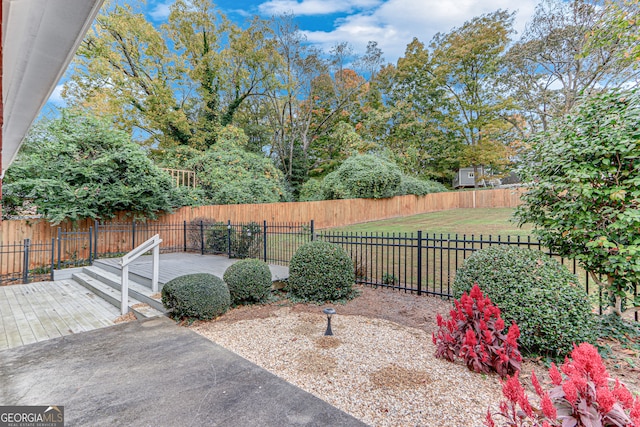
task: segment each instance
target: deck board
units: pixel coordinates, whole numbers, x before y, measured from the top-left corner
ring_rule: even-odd
[[[119,314],[119,310],[89,293],[85,288],[74,282],[67,280],[50,282],[40,282],[23,285],[15,285],[0,287],[0,312],[1,318],[0,329],[0,349],[11,348],[35,342],[112,325],[114,320]]]
[[[50,282],[40,282],[18,285],[0,286],[0,350],[19,346],[67,335],[78,333],[112,325],[120,313],[119,307],[115,307],[71,279],[63,279]],[[222,277],[226,268],[238,260],[219,256],[180,253],[176,254],[160,254],[159,282],[163,284],[179,276],[196,273],[209,273]],[[130,265],[130,272],[150,280],[152,267],[151,256],[141,256]],[[270,265],[274,281],[288,277],[288,267]],[[118,266],[119,258],[98,260],[99,262]],[[153,293],[149,287],[139,286],[148,297]]]

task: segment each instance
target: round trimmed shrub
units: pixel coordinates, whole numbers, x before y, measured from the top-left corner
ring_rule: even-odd
[[[205,273],[200,273],[177,277],[164,285],[161,292],[163,305],[171,312],[172,317],[177,319],[188,318],[207,320],[224,314],[228,309],[230,305],[230,294],[227,285],[219,278],[211,274]]]
[[[336,301],[351,298],[354,292],[353,286],[355,279],[354,264],[347,252],[339,246],[331,243],[320,241],[313,241],[300,246],[290,261],[289,270],[288,288],[292,296],[306,301],[322,303],[329,301]]]
[[[574,344],[585,342],[593,343],[595,339],[594,329],[596,320],[587,293],[580,287],[577,277],[557,261],[540,251],[514,247],[494,246],[476,252],[465,261],[462,267],[457,270],[453,288],[455,297],[459,299],[463,292],[469,292],[475,282],[482,289],[500,309],[506,324],[517,323],[521,331],[520,342],[522,351],[530,354],[560,357],[570,353]]]
[[[228,267],[224,274],[223,278],[229,289],[232,304],[236,305],[243,304],[248,304],[265,301],[270,294],[272,282],[271,272],[267,263],[257,259],[244,259]]]

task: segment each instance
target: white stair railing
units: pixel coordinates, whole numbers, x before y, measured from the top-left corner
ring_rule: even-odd
[[[127,314],[128,310],[128,282],[129,264],[143,254],[153,249],[152,274],[152,292],[158,292],[159,260],[159,246],[162,241],[157,233],[156,235],[146,241],[122,257],[120,262],[121,270],[121,315]]]

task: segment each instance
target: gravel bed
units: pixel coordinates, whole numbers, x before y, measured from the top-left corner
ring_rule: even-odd
[[[321,314],[293,312],[288,306],[274,311],[269,317],[230,322],[216,321],[197,324],[190,328],[202,335],[370,425],[375,426],[473,427],[482,425],[488,408],[495,410],[502,397],[500,379],[495,375],[484,375],[471,372],[461,363],[452,363],[437,359],[433,356],[435,349],[427,332],[385,320],[352,315],[335,315],[332,320],[333,337],[325,337],[326,317]]]

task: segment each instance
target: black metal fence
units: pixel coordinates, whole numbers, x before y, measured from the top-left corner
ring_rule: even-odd
[[[95,258],[117,257],[122,256],[157,233],[163,241],[160,247],[162,253],[183,252],[226,255],[231,258],[258,258],[273,264],[288,265],[289,261],[299,246],[311,240],[314,230],[313,220],[309,223],[239,223],[198,220],[196,221],[166,224],[131,222],[125,223],[96,223],[87,230],[68,230],[58,229],[57,237],[48,242],[33,242],[29,239],[11,244],[0,244],[0,285],[4,285],[46,280],[53,280],[53,272],[60,269],[90,265]]]
[[[24,283],[31,281],[52,279],[54,269],[89,265],[94,258],[122,256],[157,233],[162,238],[161,253],[184,252],[225,255],[231,258],[258,258],[272,264],[287,265],[299,246],[314,239],[324,240],[342,246],[353,259],[358,283],[447,298],[452,298],[452,287],[456,271],[467,257],[477,250],[494,245],[510,245],[540,250],[557,259],[577,275],[587,292],[603,302],[600,290],[574,260],[566,260],[544,248],[540,241],[518,236],[499,236],[415,233],[362,233],[326,231],[315,232],[313,221],[309,223],[234,223],[230,221],[197,220],[189,222],[165,224],[131,222],[102,224],[97,222],[87,230],[58,230],[58,236],[49,242],[32,242],[28,239],[18,243],[0,246],[1,284]],[[633,293],[638,296],[638,284]]]
[[[456,271],[473,252],[486,247],[501,245],[508,245],[540,250],[549,256],[555,258],[576,275],[585,288],[586,292],[597,300],[601,313],[603,308],[607,305],[601,290],[575,260],[567,260],[548,250],[540,242],[530,237],[511,236],[471,235],[415,233],[358,233],[322,231],[316,234],[316,238],[340,245],[350,254],[354,262],[357,283],[400,290],[413,293],[431,295],[447,298],[453,298],[452,288]],[[637,283],[633,293],[634,297],[638,295],[639,287]],[[638,312],[634,319],[638,321]]]

